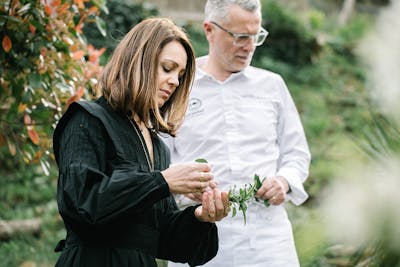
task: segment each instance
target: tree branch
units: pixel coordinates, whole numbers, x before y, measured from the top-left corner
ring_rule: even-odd
[[[39,234],[41,230],[41,220],[39,219],[29,219],[25,220],[20,220],[8,221],[0,220],[0,240],[7,240],[11,239],[14,235],[20,234],[39,235]]]

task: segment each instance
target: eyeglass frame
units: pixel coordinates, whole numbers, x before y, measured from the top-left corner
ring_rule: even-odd
[[[213,21],[210,21],[210,23],[216,26],[220,29],[227,33],[232,37],[234,38],[233,44],[236,46],[241,47],[245,46],[245,44],[241,45],[239,45],[235,42],[238,40],[241,40],[239,39],[244,37],[249,38],[245,40],[247,41],[251,39],[254,46],[259,46],[263,44],[269,34],[269,32],[265,29],[262,27],[260,27],[259,33],[255,34],[235,33],[232,32],[226,29],[217,23]],[[254,39],[259,36],[260,36],[261,33],[265,34],[265,37],[261,40],[263,41],[255,42]]]

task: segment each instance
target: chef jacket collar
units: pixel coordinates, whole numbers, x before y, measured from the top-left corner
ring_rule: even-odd
[[[203,56],[196,59],[196,73],[195,80],[199,80],[207,77],[215,80],[212,76],[203,71],[199,66],[200,66],[207,60],[208,56]],[[231,80],[237,77],[244,76],[248,78],[251,78],[249,70],[249,66],[248,66],[244,69],[236,73],[232,73],[230,77],[227,78],[224,82]]]

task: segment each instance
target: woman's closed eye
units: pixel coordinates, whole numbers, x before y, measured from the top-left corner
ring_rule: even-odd
[[[164,72],[168,73],[173,70],[172,69],[171,67],[163,66],[162,67],[164,71]]]
[[[161,65],[164,72],[168,73],[176,69],[178,66],[177,64],[173,62],[168,61],[166,62],[165,62]]]
[[[177,68],[177,66],[162,65],[162,68],[165,73],[169,73],[176,70]],[[178,79],[181,81],[183,78],[185,73],[185,69],[183,69],[179,72],[178,77]]]

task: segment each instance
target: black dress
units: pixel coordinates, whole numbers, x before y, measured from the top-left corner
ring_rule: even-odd
[[[144,144],[144,140],[136,125],[125,116],[117,113],[108,104],[103,97],[94,102],[80,101],[71,105],[56,127],[53,138],[54,152],[59,169],[57,196],[59,211],[63,219],[67,234],[66,240],[60,241],[55,251],[63,251],[55,266],[122,266],[156,266],[155,257],[178,262],[187,262],[192,266],[202,265],[216,255],[218,248],[218,236],[215,224],[198,222],[194,215],[194,206],[180,211],[169,191],[168,185],[160,172],[169,166],[169,150],[154,132],[152,138],[154,154],[154,168],[149,164],[147,149]]]

